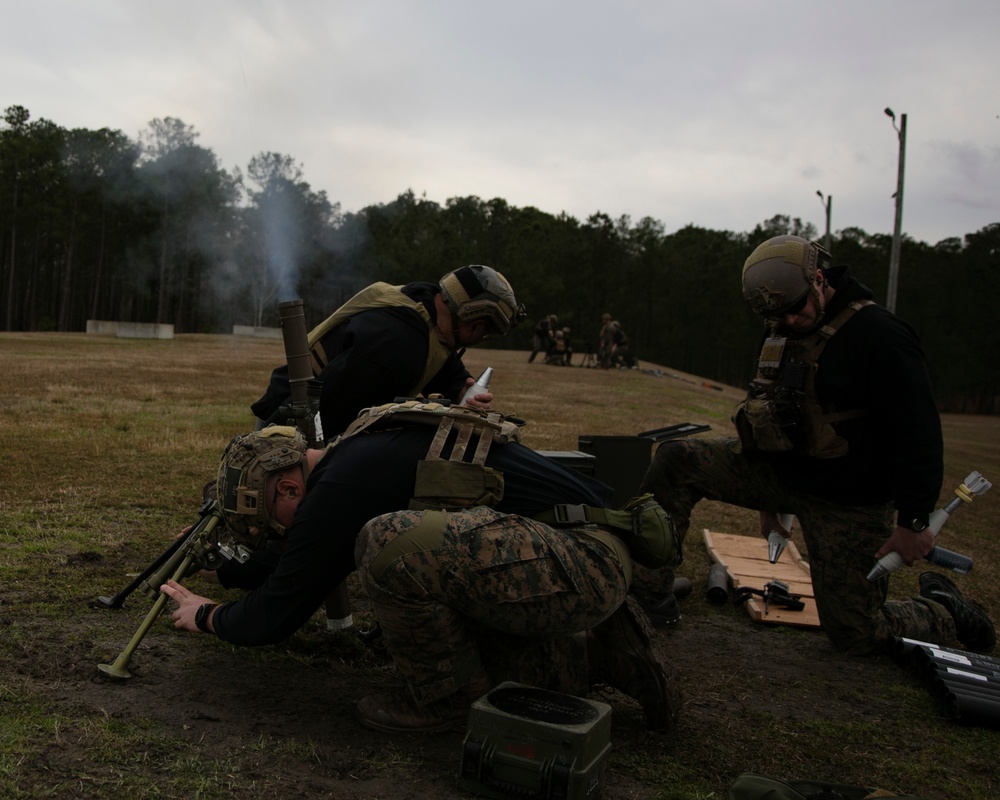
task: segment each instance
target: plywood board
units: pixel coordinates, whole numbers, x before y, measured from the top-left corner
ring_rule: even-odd
[[[763,537],[737,535],[714,532],[704,529],[704,540],[711,560],[724,566],[734,590],[744,586],[760,590],[770,581],[778,580],[788,585],[789,594],[798,595],[805,606],[801,611],[793,611],[780,606],[770,605],[765,609],[764,598],[752,594],[745,604],[752,618],[757,622],[819,628],[820,624],[814,598],[809,568],[793,542],[789,541],[775,565],[768,560],[768,543]]]

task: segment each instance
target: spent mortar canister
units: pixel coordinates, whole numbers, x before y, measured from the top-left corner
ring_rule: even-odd
[[[992,484],[981,475],[977,470],[967,476],[964,481],[955,491],[955,496],[945,505],[932,513],[929,518],[928,527],[936,537],[952,513],[964,503],[971,503],[974,497],[983,494],[991,488]],[[972,558],[935,546],[926,557],[929,562],[962,573],[968,573],[972,568]],[[894,550],[882,557],[867,576],[869,581],[874,581],[900,568],[904,561]]]

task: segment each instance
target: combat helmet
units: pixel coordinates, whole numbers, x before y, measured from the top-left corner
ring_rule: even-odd
[[[816,243],[798,236],[783,235],[771,238],[758,246],[747,259],[742,269],[742,284],[744,297],[756,313],[769,318],[778,318],[801,303],[809,291],[818,300],[819,291],[815,283],[816,269],[826,270],[831,264],[832,260],[830,253]]]
[[[445,274],[440,281],[442,296],[456,320],[469,322],[485,318],[488,336],[503,336],[525,316],[524,306],[517,303],[512,287],[503,275],[490,267],[479,265],[468,265]]]
[[[303,463],[307,446],[304,436],[295,427],[272,425],[260,431],[233,437],[223,454],[217,480],[217,496],[227,526],[239,542],[255,550],[263,546],[271,532],[283,537],[285,528],[269,517],[266,507],[265,490],[268,478],[274,474]]]

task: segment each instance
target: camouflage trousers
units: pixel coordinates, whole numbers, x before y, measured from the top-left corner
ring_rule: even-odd
[[[658,448],[640,489],[652,493],[673,519],[681,538],[687,533],[692,509],[703,498],[752,509],[794,514],[798,518],[806,544],[816,602],[822,628],[838,648],[853,654],[884,652],[894,636],[903,636],[940,644],[955,644],[954,620],[941,604],[922,598],[887,601],[888,576],[873,582],[866,577],[875,563],[874,555],[894,529],[892,505],[843,506],[789,487],[776,475],[767,460],[745,456],[734,437],[666,442]],[[673,571],[656,570],[655,581],[661,587],[672,585]],[[636,574],[637,583],[647,584],[649,576]]]
[[[621,562],[624,547],[616,552],[581,529],[554,528],[528,518],[502,514],[485,506],[458,511],[402,511],[375,517],[362,530],[355,553],[359,575],[379,618],[385,641],[398,670],[420,701],[427,704],[457,691],[466,681],[485,670],[492,681],[513,680],[580,696],[588,691],[586,631],[606,619],[625,601],[630,566]]]

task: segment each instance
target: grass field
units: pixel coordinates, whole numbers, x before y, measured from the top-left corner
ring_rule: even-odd
[[[195,518],[203,484],[214,475],[221,451],[232,436],[251,429],[250,403],[260,395],[272,367],[284,360],[281,341],[189,334],[170,340],[124,340],[73,334],[0,334],[0,631],[0,798],[81,797],[441,798],[466,796],[456,788],[461,735],[392,738],[367,732],[352,717],[355,700],[393,679],[386,654],[347,633],[328,633],[320,616],[282,646],[245,649],[173,630],[167,615],[155,622],[133,659],[133,679],[120,685],[101,679],[95,665],[114,658],[149,609],[150,600],[138,592],[121,611],[94,610],[89,601],[122,587]],[[857,783],[936,798],[993,799],[1000,790],[997,772],[1000,732],[943,719],[925,686],[889,659],[852,659],[839,655],[818,632],[754,624],[741,607],[708,605],[702,592],[709,562],[695,531],[755,534],[754,513],[705,502],[695,512],[681,573],[691,578],[696,589],[683,603],[684,621],[657,636],[682,673],[686,700],[681,725],[669,736],[648,733],[627,697],[608,696],[614,708],[613,745],[604,798],[724,798],[731,782],[742,772]],[[490,364],[497,408],[525,419],[524,443],[539,450],[577,450],[579,435],[627,435],[684,422],[709,425],[713,434],[730,432],[729,414],[741,391],[643,362],[641,370],[608,371],[527,364],[527,352],[479,350],[465,356],[472,372]],[[1000,543],[996,534],[1000,489],[957,511],[943,531],[941,544],[974,557],[975,569],[955,580],[1000,619]],[[972,469],[1000,480],[1000,418],[945,415],[946,472],[942,502]],[[919,568],[892,577],[893,596],[914,594]],[[370,622],[365,599],[353,582],[352,595],[360,622]]]

